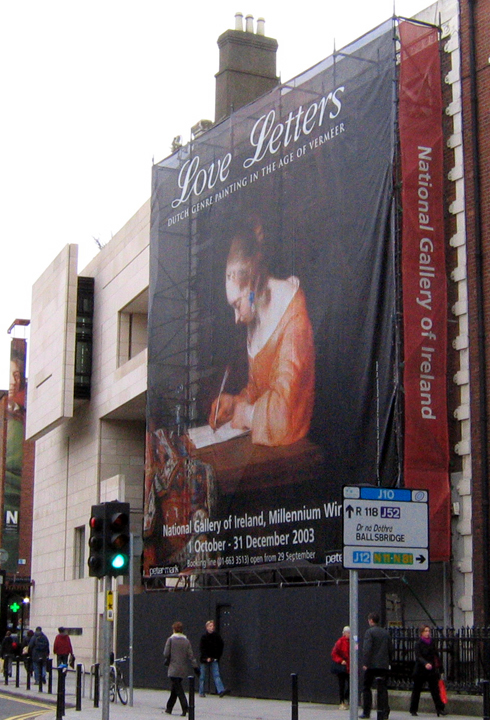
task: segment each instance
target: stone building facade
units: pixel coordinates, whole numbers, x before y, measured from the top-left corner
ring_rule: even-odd
[[[91,504],[114,499],[131,502],[131,526],[136,537],[141,535],[143,492],[147,355],[146,325],[148,312],[150,201],[137,212],[81,273],[77,271],[77,246],[68,245],[41,276],[34,287],[27,436],[36,442],[36,467],[33,530],[33,620],[52,634],[60,623],[78,633],[76,655],[88,666],[97,656],[100,620],[104,605],[100,583],[87,576],[86,549]],[[425,574],[413,573],[412,587],[440,624],[460,626],[488,622],[488,524],[489,503],[487,447],[488,371],[485,359],[490,287],[485,249],[488,245],[490,202],[486,169],[490,153],[489,0],[440,0],[418,16],[421,21],[440,24],[445,116],[445,203],[449,300],[448,394],[450,418],[452,513],[452,561],[435,565],[430,571],[430,583]],[[94,316],[90,397],[75,397],[74,388],[77,376],[77,302],[79,298],[79,278],[93,278]],[[387,610],[387,620],[400,621],[396,607],[405,602],[404,620],[415,623],[425,618],[418,603],[403,594],[402,583],[387,581],[387,597],[395,610]],[[274,45],[255,37],[253,42],[269,54]],[[475,32],[476,59],[472,67],[470,49],[473,25]],[[277,79],[274,67],[267,67],[268,82],[273,86]],[[220,114],[233,102],[228,96],[220,102]],[[237,29],[228,32],[230,41],[241,38]],[[474,83],[476,90],[478,113],[475,120]],[[478,152],[473,146],[476,134],[479,140]],[[121,583],[120,593],[129,589]],[[139,562],[134,565],[138,577]]]

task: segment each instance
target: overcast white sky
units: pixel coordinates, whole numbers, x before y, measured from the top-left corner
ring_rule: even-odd
[[[410,17],[432,3],[425,0],[345,0],[304,0],[286,5],[278,0],[246,0],[245,4],[228,0],[179,0],[18,0],[0,0],[0,217],[2,277],[0,288],[0,388],[8,388],[10,340],[7,330],[15,318],[31,318],[31,285],[67,243],[79,244],[79,271],[98,252],[94,238],[105,244],[149,197],[152,160],[159,161],[170,153],[171,140],[178,134],[188,141],[191,126],[203,118],[214,119],[215,74],[218,69],[217,37],[233,26],[236,12],[265,18],[265,34],[278,40],[277,70],[284,82],[331,54],[335,43],[338,49],[394,14]]]

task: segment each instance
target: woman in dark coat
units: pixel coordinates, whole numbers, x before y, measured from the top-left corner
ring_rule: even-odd
[[[438,716],[446,714],[444,710],[445,706],[440,697],[439,688],[440,671],[441,663],[435,644],[431,636],[430,626],[424,625],[420,627],[420,637],[415,649],[416,655],[416,659],[413,676],[414,682],[411,696],[410,709],[411,716],[417,716],[421,690],[427,681],[429,688],[435,707]]]

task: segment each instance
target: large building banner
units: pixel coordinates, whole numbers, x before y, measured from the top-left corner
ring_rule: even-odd
[[[450,560],[450,520],[449,453],[446,386],[447,301],[443,201],[443,160],[442,95],[438,29],[406,21],[400,24],[401,54],[399,118],[403,191],[402,275],[403,281],[405,430],[404,455],[404,480],[407,487],[429,489],[431,523],[430,546],[432,560]]]
[[[363,483],[393,485],[400,481],[395,428],[396,413],[395,273],[392,195],[395,102],[393,29],[391,21],[300,76],[240,110],[157,165],[153,172],[150,279],[148,418],[145,486],[145,577],[174,575],[180,572],[274,566],[276,562],[326,564],[341,560],[341,485]]]

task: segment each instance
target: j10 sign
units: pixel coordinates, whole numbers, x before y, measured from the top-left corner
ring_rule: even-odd
[[[343,535],[344,543],[343,566],[350,569],[386,569],[427,570],[429,566],[428,494],[426,490],[403,489],[344,486],[343,491]]]

